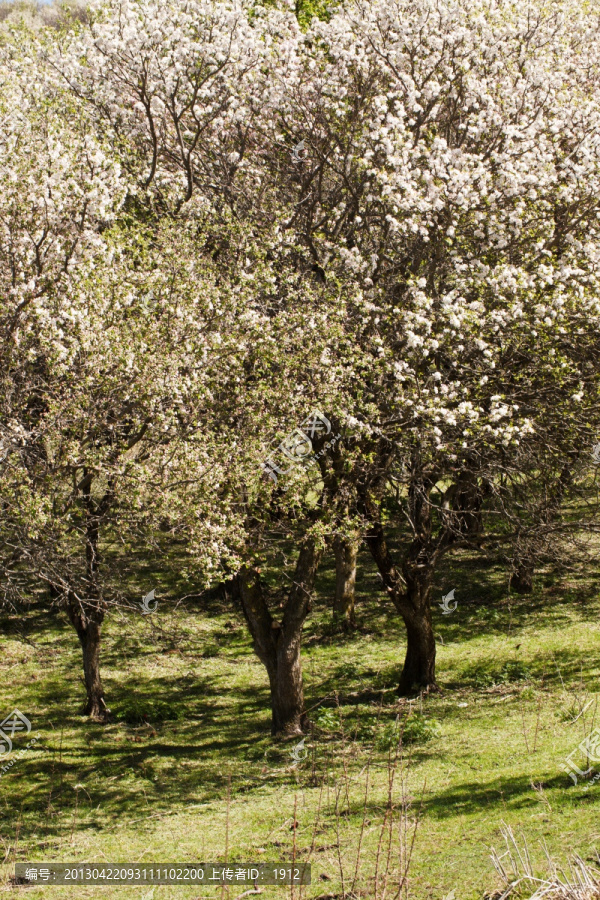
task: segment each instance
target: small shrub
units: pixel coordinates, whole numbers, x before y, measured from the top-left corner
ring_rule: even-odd
[[[394,750],[401,738],[404,745],[425,743],[440,733],[440,725],[434,720],[425,718],[422,714],[416,713],[409,716],[403,723],[397,722],[388,722],[375,736],[375,747],[379,750]]]
[[[348,721],[348,732],[359,741],[364,742],[371,742],[377,729],[378,719],[372,715],[363,713],[358,715],[358,717]]]
[[[316,726],[322,731],[332,733],[340,730],[340,720],[338,711],[330,708],[320,709],[313,717],[313,720]]]
[[[462,672],[462,679],[470,682],[474,686],[478,688],[485,688],[518,682],[531,680],[532,674],[529,668],[523,662],[518,661],[507,661],[502,667],[490,668],[486,668],[482,666],[467,669]]]
[[[510,661],[506,663],[501,670],[502,683],[525,681],[531,680],[532,676],[531,672],[525,664],[518,660],[516,661]]]
[[[129,724],[158,723],[165,721],[176,721],[184,718],[185,710],[178,705],[160,699],[139,697],[132,697],[124,701],[120,706],[117,718]]]

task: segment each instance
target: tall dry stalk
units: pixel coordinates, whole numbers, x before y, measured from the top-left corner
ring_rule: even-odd
[[[422,810],[422,797],[418,814],[411,819],[408,813],[411,803],[408,793],[406,779],[407,766],[402,754],[402,741],[400,737],[394,753],[390,752],[385,765],[385,803],[380,821],[376,824],[369,818],[377,798],[372,772],[379,767],[374,763],[372,750],[366,764],[358,775],[350,775],[346,761],[342,762],[336,774],[332,812],[334,820],[329,826],[333,832],[336,860],[341,892],[321,895],[322,900],[334,897],[338,900],[357,900],[362,897],[371,900],[397,900],[407,896],[409,871]],[[317,830],[325,831],[328,817],[322,813],[322,799],[325,794],[325,779],[329,790],[329,765],[322,781],[318,810],[313,826],[313,836],[308,857],[313,858]],[[359,790],[361,819],[358,829],[353,830],[351,825],[352,801]],[[375,846],[367,840],[367,834],[376,831]]]
[[[227,793],[226,822],[225,839],[225,855],[224,862],[226,866],[228,862],[229,842],[230,809],[231,799],[231,773],[228,774]],[[226,892],[229,898],[229,889],[223,882],[221,889],[221,900],[224,900]]]
[[[551,859],[544,845],[546,875],[537,875],[525,839],[520,847],[510,826],[503,824],[502,832],[506,847],[505,851],[499,855],[494,849],[492,855],[493,864],[501,879],[504,890],[499,900],[506,900],[510,895],[531,900],[594,900],[600,900],[600,878],[592,872],[579,855],[575,854],[569,859],[566,870]]]

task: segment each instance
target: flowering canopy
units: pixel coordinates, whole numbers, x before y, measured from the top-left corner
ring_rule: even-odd
[[[288,1],[263,6],[241,0],[93,0],[91,19],[68,31],[28,36],[17,29],[0,45],[0,269],[2,489],[25,544],[45,522],[69,532],[67,511],[93,479],[98,497],[109,497],[115,526],[152,529],[162,520],[185,536],[210,579],[234,570],[256,551],[255,536],[273,523],[272,487],[260,475],[270,445],[318,407],[346,430],[343,445],[321,463],[321,483],[344,511],[357,482],[371,483],[404,465],[406,478],[436,484],[468,470],[493,482],[502,466],[525,474],[575,463],[597,426],[600,335],[600,105],[597,16],[570,0],[522,4],[507,0],[351,0],[303,32]],[[276,500],[287,521],[314,506],[304,481]],[[323,504],[315,533],[340,526]]]

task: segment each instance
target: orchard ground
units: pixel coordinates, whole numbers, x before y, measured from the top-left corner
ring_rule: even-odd
[[[358,631],[347,635],[332,632],[330,607],[335,578],[328,555],[321,568],[315,605],[305,628],[303,657],[306,698],[315,730],[306,738],[307,757],[295,765],[291,745],[271,739],[266,673],[253,653],[240,611],[226,601],[189,596],[189,585],[148,567],[144,585],[131,586],[132,605],[154,586],[159,604],[156,612],[113,610],[103,631],[102,672],[113,721],[103,727],[77,715],[83,699],[79,645],[63,611],[48,611],[44,595],[22,618],[4,612],[1,620],[0,697],[3,717],[17,707],[30,718],[37,743],[0,780],[1,835],[4,859],[0,882],[10,894],[15,861],[164,863],[224,861],[245,862],[311,861],[313,882],[300,896],[338,898],[353,885],[359,842],[362,856],[354,887],[358,896],[382,897],[386,854],[389,861],[387,896],[397,896],[398,882],[391,875],[412,851],[405,897],[441,900],[453,890],[457,900],[471,900],[500,887],[489,853],[503,850],[502,825],[510,826],[543,872],[543,844],[559,863],[578,853],[596,871],[600,841],[600,784],[572,783],[559,765],[600,722],[600,633],[599,568],[583,562],[566,577],[548,568],[538,575],[532,596],[508,595],[504,570],[496,563],[456,552],[437,575],[436,601],[454,587],[458,608],[451,616],[434,607],[440,693],[410,703],[394,695],[404,651],[404,630],[383,594],[367,553],[360,553],[357,587]],[[27,888],[26,897],[142,898],[151,888],[139,886],[37,887]],[[394,836],[381,835],[398,732],[394,722],[411,708],[393,790]],[[222,896],[220,888],[158,886],[152,900]],[[290,888],[263,888],[264,898],[292,895]],[[233,885],[224,895],[235,899],[247,888]],[[273,586],[283,578],[275,568],[270,574]],[[16,737],[14,755],[26,740]],[[184,567],[171,567],[184,580]]]

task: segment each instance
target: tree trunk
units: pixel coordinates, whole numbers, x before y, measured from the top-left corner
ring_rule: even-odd
[[[275,652],[274,665],[267,666],[271,693],[272,724],[271,729],[272,735],[301,736],[307,729],[309,723],[304,704],[303,681],[300,652],[300,643],[298,640],[285,648],[280,641]]]
[[[102,597],[99,579],[99,533],[101,517],[110,500],[110,492],[106,493],[102,502],[98,505],[91,496],[92,475],[84,469],[84,476],[79,486],[82,491],[86,517],[85,544],[86,558],[86,568],[85,591],[88,598],[83,602],[70,591],[67,598],[67,609],[69,617],[76,631],[82,648],[84,676],[87,698],[84,713],[97,721],[106,722],[109,711],[106,705],[99,667],[101,628],[106,610],[106,604]]]
[[[407,634],[407,643],[405,661],[398,688],[399,696],[409,696],[419,692],[437,690],[435,675],[436,645],[433,631],[431,609],[431,588],[435,565],[442,547],[451,540],[448,536],[434,546],[431,540],[430,507],[426,483],[416,482],[409,487],[409,506],[414,532],[414,536],[402,565],[402,574],[395,566],[388,549],[378,507],[369,497],[363,494],[364,509],[371,524],[367,532],[366,540],[391,600],[405,623]]]
[[[355,594],[356,566],[359,545],[358,541],[337,536],[334,540],[334,551],[336,567],[336,584],[333,611],[333,618],[334,624],[339,625],[345,630],[349,630],[355,627],[355,618],[354,614]]]
[[[101,629],[104,613],[103,605],[95,603],[85,610],[74,598],[70,596],[67,607],[69,617],[77,633],[82,648],[84,676],[87,700],[83,713],[95,720],[105,722],[109,711],[105,703],[104,692],[100,675],[99,660]]]
[[[483,532],[483,523],[481,510],[482,498],[477,477],[474,473],[467,471],[460,473],[455,489],[453,509],[457,512],[457,532],[462,535],[477,535]]]
[[[435,670],[436,648],[430,606],[426,609],[414,615],[403,615],[407,633],[407,644],[405,660],[398,688],[398,695],[403,696],[410,696],[422,690],[431,690],[436,688]]]
[[[272,719],[271,731],[274,736],[301,736],[307,729],[309,724],[304,705],[303,681],[300,654],[303,623],[311,607],[311,595],[320,554],[314,541],[307,541],[301,549],[297,562],[293,584],[284,607],[283,617],[280,623],[275,622],[269,609],[258,571],[244,566],[238,576],[239,599],[253,640],[255,652],[265,666],[269,678]]]
[[[561,505],[574,479],[571,470],[566,463],[562,469],[558,478],[555,483],[548,486],[544,498],[545,502],[535,512],[535,519],[542,528],[533,536],[519,539],[514,549],[513,565],[514,569],[510,577],[509,584],[510,588],[520,594],[530,594],[533,590],[533,580],[535,569],[540,553],[546,549],[545,544],[552,532],[552,526],[560,515]],[[548,530],[544,536],[544,528]]]

